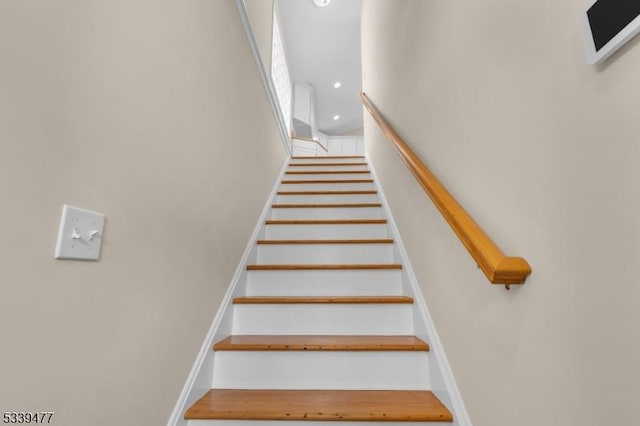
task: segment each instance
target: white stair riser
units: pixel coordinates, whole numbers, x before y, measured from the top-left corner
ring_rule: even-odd
[[[286,171],[330,171],[332,172],[337,171],[360,170],[368,170],[368,166],[365,162],[357,165],[329,166],[323,165],[322,164],[311,166],[289,166]],[[311,164],[311,162],[307,162],[303,163],[301,164]]]
[[[271,214],[271,219],[376,219],[383,218],[383,210],[379,207],[336,207],[324,208],[273,208]]]
[[[427,352],[326,351],[216,351],[215,356],[215,367],[213,377],[213,388],[224,389],[350,389],[429,390],[429,381]]]
[[[276,203],[288,204],[295,203],[372,203],[378,203],[380,202],[376,194],[352,194],[348,195],[278,195],[276,198]]]
[[[275,245],[269,244],[258,245],[257,256],[257,263],[262,264],[334,264],[345,263],[349,264],[360,263],[393,263],[394,257],[393,244],[279,244]]]
[[[278,296],[287,295],[312,296],[361,295],[402,295],[402,275],[400,270],[354,270],[312,271],[248,271],[247,276],[247,296]]]
[[[352,334],[375,335],[389,335],[400,334],[409,335],[414,333],[411,304],[270,304],[264,305],[248,304],[246,305],[234,305],[234,312],[232,334],[327,334],[348,335]]]
[[[366,164],[365,158],[324,158],[321,156],[316,158],[304,159],[300,159],[292,158],[289,163],[316,163],[320,164],[333,163],[361,163]]]
[[[386,224],[340,224],[334,225],[266,225],[265,238],[270,239],[343,239],[386,238],[390,235]]]
[[[283,179],[308,180],[325,180],[364,179],[371,179],[371,173],[356,173],[352,174],[346,173],[333,173],[331,174],[285,174]]]
[[[375,190],[374,184],[372,182],[344,183],[326,183],[314,183],[290,184],[282,183],[279,188],[280,191],[334,191],[357,190]],[[298,179],[286,178],[282,180],[300,180]],[[348,179],[351,180],[361,180],[359,179]],[[320,180],[328,180],[326,179],[317,179]]]
[[[312,156],[317,154],[321,149],[318,144],[314,142],[297,139],[292,141],[292,154],[295,156]]]

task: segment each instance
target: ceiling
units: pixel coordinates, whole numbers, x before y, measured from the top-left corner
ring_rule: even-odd
[[[280,20],[292,81],[309,84],[315,87],[318,125],[319,130],[328,135],[338,135],[360,130],[363,126],[362,108],[358,96],[362,86],[361,75],[360,22],[362,0],[333,0],[327,7],[316,7],[312,0],[278,0]],[[339,89],[333,88],[336,81],[343,83]],[[340,115],[340,120],[333,120],[334,115]]]

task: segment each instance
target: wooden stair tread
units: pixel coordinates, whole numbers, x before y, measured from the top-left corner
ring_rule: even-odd
[[[428,351],[429,347],[427,343],[415,336],[402,335],[398,336],[362,335],[232,335],[214,344],[213,349],[219,351],[223,350],[234,351],[262,351],[266,350],[281,351]]]
[[[266,220],[265,225],[334,225],[363,224],[387,224],[387,219],[297,219],[291,220],[287,219],[285,220]]]
[[[317,184],[330,183],[334,184],[345,183],[373,183],[373,179],[352,179],[330,180],[282,180],[281,183],[284,184]]]
[[[363,159],[366,157],[362,156],[293,156],[290,158],[295,159],[348,159],[359,158]]]
[[[247,265],[247,270],[399,270],[403,268],[401,264],[255,264],[251,265]]]
[[[289,163],[289,166],[294,167],[308,167],[325,166],[329,167],[329,166],[333,167],[350,166],[362,166],[368,164],[364,162],[348,162],[342,163],[338,162],[336,163]]]
[[[413,304],[413,298],[408,296],[243,296],[232,299],[234,304]]]
[[[450,422],[453,418],[450,412],[431,391],[365,390],[276,390],[212,389],[185,412],[185,419],[268,420],[332,420],[355,421],[431,421]]]
[[[285,174],[292,175],[312,175],[333,174],[368,174],[371,172],[368,170],[345,170],[343,171],[286,171]]]
[[[346,190],[344,191],[278,191],[276,195],[374,195],[379,192],[375,190]]]
[[[310,244],[308,245],[335,244],[394,244],[394,239],[285,239],[281,240],[257,240],[257,244],[262,245],[277,245],[281,244],[286,245],[303,245]]]
[[[318,203],[320,204],[312,203],[307,204],[273,204],[271,208],[375,208],[382,207],[382,203]]]

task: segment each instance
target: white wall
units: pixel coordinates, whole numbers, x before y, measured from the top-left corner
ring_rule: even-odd
[[[28,1],[9,0],[0,2],[0,220],[0,337],[0,410],[55,410],[52,425],[165,425],[283,161],[285,154],[233,1],[114,0],[110,1],[82,0]],[[107,216],[101,260],[96,263],[53,260],[53,254],[61,207],[66,203],[102,212]]]
[[[322,146],[326,149],[326,151],[317,146],[316,152],[320,156],[360,156],[365,155],[364,136],[329,136],[318,131],[318,140]],[[298,144],[297,139],[294,144],[294,145]],[[297,156],[301,154],[293,154]]]
[[[287,133],[290,134],[292,125],[292,97],[293,89],[288,66],[286,47],[284,43],[284,38],[279,21],[277,7],[273,16],[272,26],[273,32],[272,36],[271,63],[270,75],[275,91],[282,116],[287,129]]]
[[[358,129],[353,129],[349,131],[343,132],[335,136],[358,136],[363,137],[364,132],[364,128],[356,128]]]
[[[525,286],[506,292],[503,286],[491,286],[369,117],[364,125],[368,149],[397,222],[475,426],[588,426],[640,424],[637,397],[640,386],[640,288],[635,267],[640,257],[640,119],[640,38],[633,41],[601,68],[586,65],[577,19],[584,0],[526,2],[506,0],[475,1],[364,0],[362,29],[364,90],[417,153],[509,256],[525,256],[534,269]]]
[[[293,85],[293,135],[309,138],[317,136],[317,130],[315,108],[315,87],[304,83],[295,82]]]
[[[327,138],[326,144],[328,151],[327,155],[334,156],[346,156],[363,155],[365,154],[364,139],[362,136],[340,136],[336,137],[332,136]]]

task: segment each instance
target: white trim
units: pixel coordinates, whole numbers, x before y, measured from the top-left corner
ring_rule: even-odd
[[[598,64],[603,62],[640,32],[640,16],[637,17],[630,23],[612,39],[597,52],[595,46],[587,12],[598,0],[589,0],[588,3],[580,14],[580,26],[584,43],[586,57],[589,64]]]
[[[251,26],[245,1],[243,0],[235,0],[236,5],[255,60],[257,65],[258,71],[270,105],[274,114],[277,126],[286,152],[291,155],[291,142],[284,119],[279,107],[274,88],[269,77],[266,73],[264,65],[262,61],[253,30]]]
[[[187,425],[183,418],[190,392],[194,386],[199,375],[206,357],[211,351],[214,339],[222,321],[225,312],[230,308],[233,295],[242,275],[245,271],[250,255],[271,209],[271,205],[274,199],[277,195],[277,191],[290,159],[288,156],[285,160],[252,234],[248,242],[244,252],[229,286],[211,325],[184,386],[174,408],[167,424],[169,426]]]
[[[383,208],[387,216],[388,224],[399,254],[403,268],[412,290],[415,304],[427,330],[431,352],[434,356],[437,366],[432,367],[440,370],[452,407],[455,425],[460,426],[473,426],[453,374],[440,339],[419,286],[417,278],[412,267],[390,208],[381,185],[369,156],[365,154],[366,159]]]

